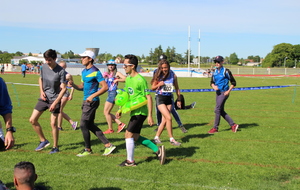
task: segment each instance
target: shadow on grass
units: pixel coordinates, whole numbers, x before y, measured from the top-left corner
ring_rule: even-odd
[[[103,189],[108,190],[121,190],[121,188],[115,187],[106,187],[102,188],[92,188],[88,190],[105,190]]]
[[[182,138],[181,137],[182,142],[187,143],[185,142],[189,142],[190,139],[197,138],[205,138],[211,136],[211,134],[207,134],[209,133],[205,134],[198,134],[188,135]]]
[[[252,128],[252,127],[256,127],[260,126],[256,123],[245,123],[243,124],[239,124],[239,127],[237,131],[241,131],[241,129]],[[230,128],[226,129],[223,130],[225,131],[229,131],[232,129]]]
[[[188,123],[190,124],[185,124],[184,126],[187,130],[191,129],[195,127],[201,127],[206,126],[210,123]],[[179,127],[176,128],[181,129]]]
[[[196,152],[196,149],[199,149],[199,147],[175,147],[177,148],[166,149],[166,157],[165,164],[169,163],[174,159],[170,157],[180,157],[177,159],[184,159],[184,158],[193,156]],[[157,160],[157,157],[155,153],[154,152],[152,157],[147,157],[147,159],[143,161],[138,162],[135,164],[139,164],[145,162],[150,162],[154,160]]]

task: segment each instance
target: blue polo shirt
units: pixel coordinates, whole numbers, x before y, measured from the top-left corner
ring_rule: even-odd
[[[230,70],[225,68],[226,67],[222,67],[219,69],[215,69],[215,70],[211,79],[211,84],[215,84],[221,92],[227,91],[229,88],[229,81],[234,86],[236,86],[236,82]]]
[[[99,82],[104,81],[104,79],[101,72],[100,72],[98,68],[93,65],[92,67],[88,69],[85,69],[82,71],[82,75],[81,82],[85,83],[84,84],[84,89],[83,87],[84,95],[84,100],[85,100],[91,95],[98,91],[99,86]],[[98,96],[94,98],[93,101],[99,101],[100,99]]]
[[[2,116],[7,114],[8,113],[12,113],[12,103],[10,97],[8,93],[7,87],[3,79],[0,76],[0,95],[1,93],[0,98],[0,115],[2,115]]]

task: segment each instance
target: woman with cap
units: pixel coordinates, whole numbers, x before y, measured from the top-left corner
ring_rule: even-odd
[[[216,56],[214,60],[215,64],[216,64],[216,68],[212,76],[210,85],[216,92],[216,99],[215,116],[214,127],[210,130],[208,132],[209,134],[213,134],[217,132],[218,132],[218,128],[220,121],[220,117],[222,116],[227,122],[231,127],[232,131],[235,133],[240,125],[234,123],[230,116],[226,113],[224,109],[226,100],[227,100],[232,89],[236,86],[236,82],[230,70],[223,67],[224,59],[222,56]],[[229,80],[231,84],[229,87]]]
[[[123,74],[117,71],[117,67],[116,62],[112,59],[108,61],[107,66],[107,72],[104,72],[103,75],[108,86],[108,96],[105,103],[104,108],[104,113],[106,120],[108,124],[108,129],[102,133],[107,134],[114,133],[112,122],[114,121],[118,124],[118,128],[117,133],[121,132],[124,128],[127,125],[123,123],[112,114],[111,115],[111,111],[115,103],[114,100],[117,94],[116,89],[117,91],[118,82],[124,82],[126,78]]]
[[[170,66],[169,62],[165,59],[161,59],[159,62],[157,71],[155,73],[151,81],[151,89],[156,91],[156,105],[159,111],[161,112],[162,116],[162,120],[158,128],[157,132],[155,136],[154,141],[156,144],[160,144],[161,142],[159,138],[161,134],[165,127],[167,128],[168,134],[170,139],[170,143],[175,146],[180,146],[181,144],[174,139],[172,129],[172,117],[170,112],[171,112],[173,100],[172,101],[173,86],[175,87],[175,91],[177,95],[177,99],[179,100],[177,103],[179,108],[181,108],[180,92],[177,80],[177,77],[175,73],[170,70]]]

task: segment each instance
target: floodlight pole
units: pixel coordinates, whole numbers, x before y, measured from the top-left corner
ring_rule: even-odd
[[[188,58],[188,76],[190,76],[190,25],[188,28],[188,56],[187,54]]]
[[[200,28],[199,31],[199,35],[198,48],[198,70],[200,73],[200,61],[201,63],[200,54]]]

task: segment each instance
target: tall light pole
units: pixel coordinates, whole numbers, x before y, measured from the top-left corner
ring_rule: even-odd
[[[285,57],[284,60],[284,69],[286,65],[286,59],[289,57]]]

